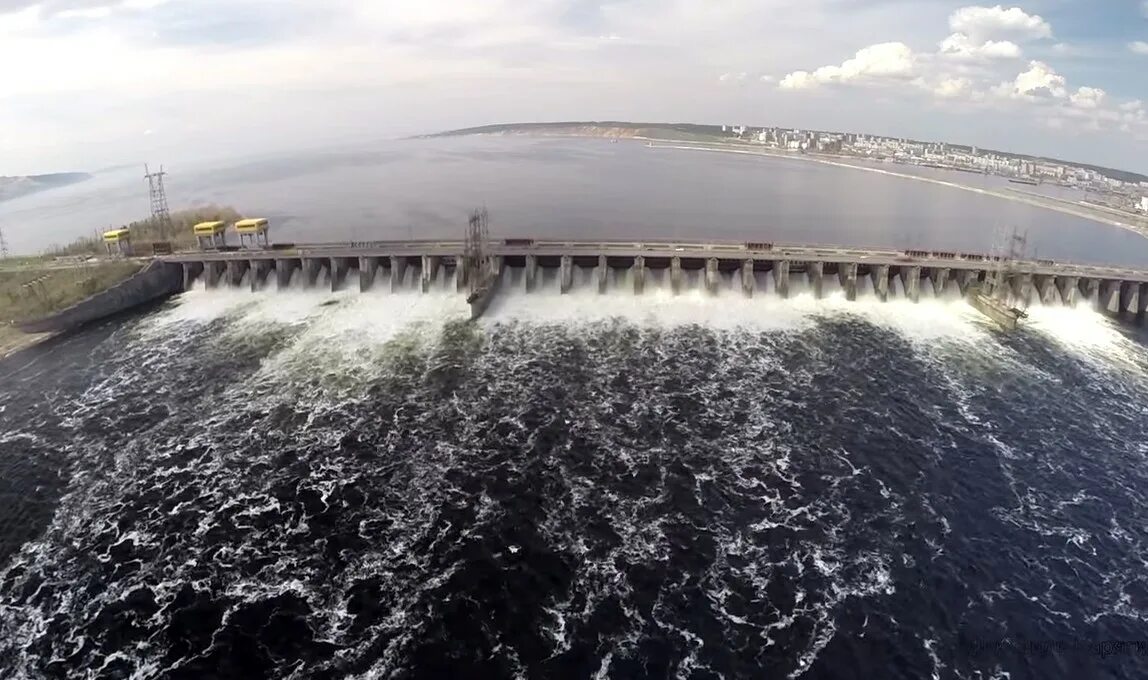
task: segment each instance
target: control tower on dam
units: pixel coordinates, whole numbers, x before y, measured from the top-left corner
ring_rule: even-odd
[[[538,291],[544,280],[553,283],[562,294],[587,285],[601,293],[641,295],[656,283],[677,294],[696,289],[715,295],[774,295],[785,298],[802,289],[821,299],[834,281],[849,301],[864,295],[883,301],[896,298],[917,302],[926,288],[935,295],[970,296],[983,285],[997,268],[997,257],[972,253],[910,250],[902,251],[756,243],[597,242],[504,239],[490,242],[482,252],[482,263],[467,262],[471,252],[464,241],[399,241],[276,245],[272,247],[182,253],[159,258],[182,266],[185,290],[198,280],[208,287],[245,285],[254,290],[270,285],[283,289],[289,286],[399,290],[414,286],[425,292],[446,282],[465,295],[475,271],[494,277],[494,294],[514,280],[527,292]],[[1012,261],[1005,283],[1015,304],[1026,305],[1038,300],[1046,304],[1086,305],[1143,323],[1148,305],[1148,271],[1037,260]]]

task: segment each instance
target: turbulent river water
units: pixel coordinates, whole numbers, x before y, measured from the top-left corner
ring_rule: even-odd
[[[556,293],[554,280],[529,296],[508,276],[498,303],[475,325],[449,280],[430,293],[197,290],[145,313],[85,330],[0,362],[0,676],[7,678],[760,678],[1139,678],[1148,673],[1148,418],[1148,353],[1137,334],[1090,310],[1035,306],[1024,329],[1005,336],[984,323],[963,302],[928,295],[921,302],[827,299],[702,295],[695,286],[677,298],[657,284],[642,294]]]

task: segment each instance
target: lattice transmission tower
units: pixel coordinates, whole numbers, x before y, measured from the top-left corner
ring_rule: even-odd
[[[166,173],[161,165],[158,173],[152,173],[145,163],[145,178],[148,182],[151,212],[151,219],[160,232],[166,236],[170,237],[173,231],[164,182],[164,177]]]
[[[9,251],[2,227],[0,227],[0,258],[7,258],[9,255]]]
[[[1009,281],[1015,273],[1015,263],[1025,256],[1027,244],[1027,230],[1019,235],[1014,225],[1010,233],[1002,229],[998,235],[998,241],[994,248],[993,256],[996,261],[996,269],[991,275],[991,295],[999,300],[1004,301],[1009,297]]]

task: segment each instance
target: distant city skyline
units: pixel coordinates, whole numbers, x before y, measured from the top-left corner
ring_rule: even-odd
[[[409,135],[502,121],[603,119],[669,121],[762,120],[822,130],[862,130],[893,137],[937,139],[1148,174],[1148,0],[1034,0],[992,5],[950,0],[494,0],[473,3],[427,0],[0,0],[0,117],[0,175],[19,175],[257,153]]]

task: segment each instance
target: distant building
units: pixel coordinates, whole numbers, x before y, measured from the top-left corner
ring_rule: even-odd
[[[1142,196],[1139,203],[1138,208],[1140,211],[1148,213],[1148,196]]]

